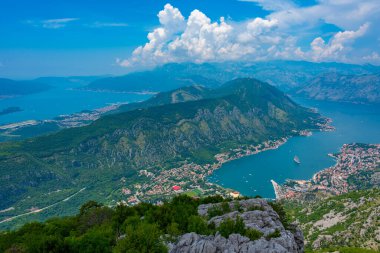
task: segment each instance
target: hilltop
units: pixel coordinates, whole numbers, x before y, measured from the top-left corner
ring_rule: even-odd
[[[113,209],[92,201],[88,202],[81,207],[79,213],[74,216],[61,218],[55,218],[42,223],[35,222],[25,225],[16,231],[0,233],[0,252],[7,252],[147,252],[197,252],[201,253],[214,252],[234,252],[299,253],[303,252],[303,238],[302,233],[297,227],[286,220],[282,206],[277,203],[269,203],[262,199],[243,199],[238,200],[224,199],[220,196],[215,196],[202,199],[196,199],[181,195],[176,197],[171,201],[158,206],[142,203],[132,207],[120,205]]]

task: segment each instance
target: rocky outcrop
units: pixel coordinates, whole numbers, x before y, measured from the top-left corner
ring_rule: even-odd
[[[216,252],[263,253],[300,253],[304,251],[304,245],[302,233],[298,227],[292,225],[291,231],[286,229],[281,222],[279,216],[265,200],[261,199],[251,199],[247,200],[236,201],[228,203],[232,211],[222,215],[209,218],[208,223],[214,223],[217,228],[224,220],[241,218],[247,228],[255,229],[263,233],[263,236],[257,240],[252,241],[249,238],[239,234],[231,234],[227,239],[218,233],[209,236],[192,233],[184,234],[178,239],[177,243],[172,246],[170,252],[175,253],[189,252],[206,253]],[[199,205],[198,212],[200,216],[207,217],[210,209],[220,206],[220,204]],[[272,238],[268,236],[279,230],[279,236]],[[239,207],[239,211],[235,210],[237,206]]]

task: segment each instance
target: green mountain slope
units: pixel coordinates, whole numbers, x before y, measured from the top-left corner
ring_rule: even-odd
[[[333,252],[346,247],[363,248],[372,249],[374,252],[380,250],[380,190],[377,188],[369,190],[352,192],[338,196],[331,197],[326,199],[308,202],[290,201],[285,202],[286,211],[290,215],[291,219],[298,222],[304,234],[307,248],[316,252]],[[368,252],[362,249],[359,249],[345,252]]]
[[[0,185],[0,209],[16,207],[10,211],[0,213],[0,218],[8,218],[26,211],[38,209],[58,202],[73,194],[78,194],[75,202],[58,211],[62,214],[72,213],[83,201],[90,198],[112,203],[124,198],[120,192],[122,186],[138,182],[142,183],[149,182],[149,178],[139,178],[139,172],[143,169],[154,172],[177,166],[185,161],[195,162],[199,164],[215,162],[214,154],[244,145],[255,144],[292,135],[294,130],[311,129],[319,129],[318,123],[324,122],[320,115],[299,106],[274,87],[253,79],[238,79],[224,85],[219,89],[210,91],[205,99],[138,109],[104,117],[85,127],[68,129],[57,133],[16,143],[0,144]],[[56,208],[52,208],[53,212],[48,215],[56,214]]]

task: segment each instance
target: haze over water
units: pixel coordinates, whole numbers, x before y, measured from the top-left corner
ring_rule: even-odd
[[[268,198],[273,198],[275,197],[272,185],[270,181],[272,179],[279,183],[283,183],[287,179],[310,179],[313,174],[334,164],[335,160],[329,157],[328,153],[338,152],[341,146],[346,143],[358,142],[369,143],[380,143],[380,107],[375,105],[358,105],[342,103],[326,102],[306,100],[296,98],[295,100],[303,106],[318,108],[319,112],[323,115],[333,119],[332,125],[336,127],[336,130],[332,132],[314,132],[312,136],[308,137],[296,137],[289,139],[289,141],[275,150],[271,150],[226,163],[209,178],[209,181],[220,184],[221,186],[234,189],[247,196],[259,195]],[[293,158],[296,154],[300,159],[301,165],[294,164]]]
[[[51,119],[60,115],[76,113],[86,110],[92,110],[117,103],[135,102],[148,99],[151,95],[136,94],[128,93],[102,92],[95,92],[78,89],[55,87],[52,89],[39,93],[0,100],[0,111],[10,107],[20,107],[23,111],[4,115],[0,115],[0,125],[29,120],[42,120]]]

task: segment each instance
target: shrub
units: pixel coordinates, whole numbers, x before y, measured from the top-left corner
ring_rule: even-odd
[[[216,216],[220,216],[227,213],[231,212],[231,209],[228,202],[224,202],[219,205],[217,204],[212,207],[208,209],[208,214],[209,218],[215,217]]]
[[[260,206],[255,205],[251,205],[253,206],[248,207],[247,211],[253,211],[257,210],[264,211],[264,208]]]
[[[224,237],[228,238],[230,234],[234,234],[236,233],[244,235],[246,230],[245,227],[245,225],[243,221],[240,217],[237,217],[236,220],[228,219],[224,220],[219,226],[217,229],[223,237]]]
[[[239,202],[238,201],[234,201],[234,210],[241,212],[245,211],[244,210],[241,206]]]
[[[259,239],[263,236],[263,233],[255,229],[247,228],[244,234],[247,237],[251,240],[253,241]]]
[[[271,233],[266,236],[266,239],[269,240],[273,238],[277,238],[281,236],[281,233],[279,229],[276,229],[275,231]]]
[[[175,222],[171,223],[168,227],[167,225],[166,231],[168,235],[168,240],[173,242],[174,241],[175,241],[178,236],[181,235],[181,230],[180,232],[179,225],[176,223]]]
[[[201,204],[218,203],[220,203],[226,200],[221,196],[220,195],[216,195],[214,196],[208,196],[202,199],[201,200]]]
[[[167,252],[167,249],[163,243],[160,238],[162,234],[157,225],[155,224],[149,224],[145,222],[141,222],[135,229],[133,226],[128,226],[126,229],[126,234],[125,238],[119,241],[114,249],[114,252],[119,253],[131,252],[152,253],[160,253]]]
[[[199,216],[192,215],[189,219],[187,232],[194,232],[198,234],[202,234],[204,235],[208,234],[209,230],[206,221]]]
[[[287,215],[283,205],[281,203],[277,202],[268,202],[268,203],[279,216],[281,222],[285,228],[285,229],[289,229],[291,227],[290,225],[290,221]]]

